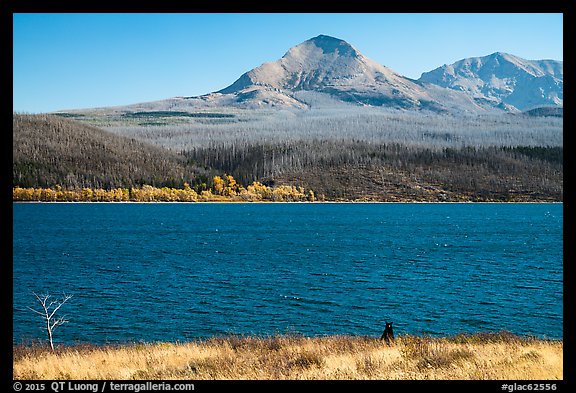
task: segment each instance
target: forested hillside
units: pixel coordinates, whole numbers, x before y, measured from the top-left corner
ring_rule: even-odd
[[[205,181],[212,174],[188,163],[182,156],[158,147],[152,146],[137,140],[116,135],[95,127],[57,116],[45,115],[31,115],[13,114],[13,185],[24,187],[53,187],[57,185],[70,189],[86,187],[91,188],[102,188],[127,187],[143,185],[183,187],[185,181],[194,186]]]
[[[222,121],[210,121],[188,118],[187,123],[169,124],[169,117],[155,118],[163,126],[130,124],[120,125],[126,120],[119,118],[108,130],[182,153],[200,166],[231,174],[244,185],[258,180],[270,185],[280,184],[301,186],[329,199],[356,200],[562,200],[563,156],[563,119],[556,117],[535,117],[528,115],[447,116],[429,113],[383,110],[376,108],[341,108],[279,113],[255,112],[235,112],[235,117]]]
[[[562,181],[563,175],[563,147],[467,147],[435,149],[395,144],[372,144],[365,142],[351,141],[318,141],[271,144],[255,144],[243,148],[199,149],[188,153],[190,158],[199,163],[221,169],[245,183],[257,180],[269,185],[299,185],[331,200],[376,200],[380,201],[409,200],[444,201],[476,200],[517,201],[543,200],[560,201],[563,197]]]
[[[301,187],[323,200],[428,201],[563,201],[563,171],[562,118],[512,115],[459,117],[364,109],[349,110],[322,110],[294,113],[247,112],[221,113],[142,112],[118,116],[76,116],[74,120],[60,116],[36,115],[14,115],[14,187],[61,187],[71,190],[85,187],[106,189],[144,186],[183,188],[186,181],[199,193],[215,186],[213,176],[232,175],[244,188],[257,181],[269,186]],[[104,130],[89,124],[107,124]]]

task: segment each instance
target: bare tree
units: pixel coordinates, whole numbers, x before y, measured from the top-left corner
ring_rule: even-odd
[[[61,307],[70,299],[72,298],[72,295],[67,295],[63,293],[62,298],[53,299],[50,294],[39,295],[35,293],[33,293],[42,309],[38,310],[28,306],[29,309],[43,318],[49,341],[52,351],[54,351],[53,338],[53,331],[59,326],[69,322],[65,317],[57,317],[56,314]]]

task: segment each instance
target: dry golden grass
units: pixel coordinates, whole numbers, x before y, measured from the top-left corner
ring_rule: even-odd
[[[370,379],[389,380],[459,379],[466,380],[503,379],[514,380],[555,380],[563,378],[563,341],[524,339],[511,334],[493,334],[461,335],[444,338],[401,336],[390,346],[375,338],[353,336],[307,337],[294,336],[213,338],[209,340],[185,343],[136,344],[124,346],[74,346],[57,349],[54,353],[44,348],[14,347],[13,375],[14,379],[71,379],[75,380],[186,379]]]

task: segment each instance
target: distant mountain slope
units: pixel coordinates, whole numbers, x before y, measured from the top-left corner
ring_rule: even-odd
[[[26,187],[37,186],[47,187],[58,185],[71,188],[84,187],[100,188],[123,187],[145,184],[160,186],[182,186],[184,181],[192,184],[199,179],[200,170],[187,164],[184,158],[172,152],[131,139],[112,134],[95,127],[89,126],[72,120],[50,115],[25,115],[13,114],[13,185]]]
[[[486,102],[498,107],[508,110],[524,111],[539,107],[563,105],[563,62],[551,60],[528,60],[506,53],[497,52],[488,56],[463,59],[452,64],[443,66],[429,72],[423,73],[419,81],[429,83],[459,91],[465,92],[479,102]]]

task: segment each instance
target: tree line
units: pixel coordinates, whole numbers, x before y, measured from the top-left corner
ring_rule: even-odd
[[[263,201],[286,202],[314,202],[317,198],[312,190],[305,191],[303,187],[281,185],[274,187],[269,187],[259,182],[254,182],[246,187],[241,186],[231,175],[214,176],[212,183],[214,187],[197,192],[186,183],[182,189],[166,187],[159,188],[148,185],[140,187],[104,189],[93,189],[89,188],[75,189],[63,189],[60,185],[53,188],[32,188],[13,187],[13,201],[25,202],[30,201],[55,202],[226,202],[241,201],[254,202]]]

